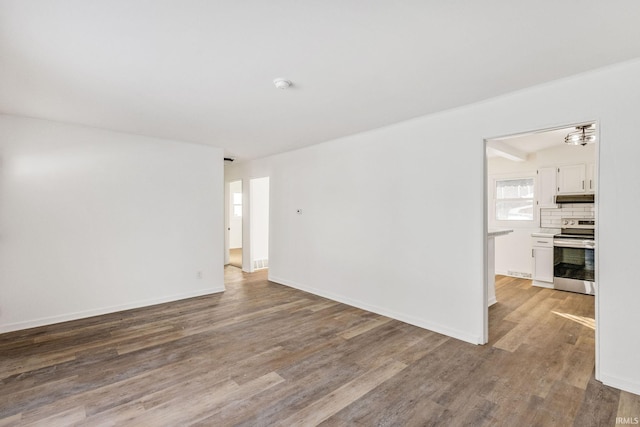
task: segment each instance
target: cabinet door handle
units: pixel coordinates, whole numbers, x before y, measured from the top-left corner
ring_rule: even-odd
[[[531,256],[534,257],[534,249],[532,248],[531,252]]]
[[[585,187],[585,182],[586,181],[582,180],[582,188],[584,191]]]
[[[592,189],[593,189],[592,182],[592,181],[590,178],[589,184],[589,188]]]

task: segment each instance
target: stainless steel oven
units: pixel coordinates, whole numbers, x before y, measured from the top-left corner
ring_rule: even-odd
[[[554,289],[595,295],[595,240],[594,236],[595,222],[594,218],[562,218],[561,234],[554,236]]]

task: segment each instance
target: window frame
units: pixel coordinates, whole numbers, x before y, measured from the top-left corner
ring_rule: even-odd
[[[490,189],[490,198],[491,202],[488,207],[489,209],[489,217],[494,225],[499,227],[520,228],[530,228],[537,227],[538,221],[537,199],[538,195],[537,180],[536,171],[528,172],[502,174],[495,174],[490,177],[491,186]],[[533,210],[532,219],[528,220],[503,220],[497,219],[497,207],[498,201],[511,201],[523,200],[531,200],[533,205]],[[533,196],[531,199],[527,198],[508,198],[498,199],[496,190],[498,181],[524,180],[529,179],[533,180]]]

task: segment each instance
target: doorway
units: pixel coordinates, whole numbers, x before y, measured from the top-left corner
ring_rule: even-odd
[[[250,271],[268,268],[269,262],[269,177],[250,179],[250,215],[249,219],[250,229]]]
[[[558,318],[570,319],[592,329],[592,337],[583,339],[584,344],[595,338],[596,378],[598,378],[598,332],[596,328],[598,317],[598,292],[595,297],[559,290],[554,287],[556,261],[553,235],[560,234],[563,218],[591,218],[595,224],[595,238],[597,243],[597,178],[599,147],[598,123],[594,121],[520,134],[485,139],[485,163],[484,192],[485,196],[484,223],[487,231],[504,229],[513,231],[495,239],[494,264],[489,258],[489,251],[485,248],[486,272],[495,271],[496,276],[487,278],[486,294],[492,293],[490,287],[496,285],[497,304],[488,308],[485,295],[484,311],[485,333],[484,342],[501,348],[506,346],[510,350],[521,343],[527,345],[544,334],[542,322],[535,322],[509,333],[510,326],[522,320],[514,315],[506,319],[500,318],[500,293],[505,291],[510,298],[518,294],[523,307],[518,309],[523,319],[530,315],[546,316],[547,326],[554,324]],[[596,141],[583,144],[569,144],[567,138],[579,128],[588,125],[594,126]],[[590,202],[567,204],[557,203],[556,195],[573,194],[592,195]],[[572,302],[579,303],[584,312],[571,312]],[[595,283],[598,284],[598,257],[596,248],[595,263]],[[557,307],[544,312],[543,304]]]
[[[242,227],[243,205],[243,201],[242,180],[229,182],[229,187],[228,214],[229,220],[227,229],[229,238],[229,264],[242,269],[243,251],[243,232]]]

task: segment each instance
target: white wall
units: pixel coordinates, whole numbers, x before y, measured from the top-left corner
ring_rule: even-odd
[[[253,269],[268,267],[269,249],[269,177],[263,177],[250,180],[250,212],[251,234],[250,238],[251,242],[251,257]]]
[[[634,222],[640,209],[640,169],[636,167],[640,146],[637,142],[637,115],[640,109],[640,61],[633,61],[464,107],[238,166],[228,175],[249,176],[259,171],[271,177],[271,216],[270,279],[376,311],[472,342],[483,341],[484,208],[484,139],[593,120],[599,120],[601,141],[600,145],[599,278],[598,312],[599,378],[608,384],[640,394],[640,365],[636,364],[640,348],[640,312],[635,305],[640,298],[635,270],[628,267],[635,264],[640,231],[625,225]],[[303,215],[295,215],[296,208],[303,208]]]
[[[212,147],[118,133],[46,121],[0,115],[0,331],[8,331],[224,290],[223,279],[223,181],[222,150]]]
[[[493,201],[493,191],[492,178],[499,177],[534,176],[538,168],[579,163],[595,163],[596,151],[596,145],[592,144],[585,146],[568,146],[560,139],[557,147],[548,148],[529,155],[526,161],[518,162],[499,157],[487,159],[487,171],[489,176],[488,187],[489,228],[512,228],[514,232],[496,239],[495,250],[495,270],[497,274],[520,276],[532,273],[531,248],[531,232],[542,227],[555,227],[560,228],[559,220],[560,216],[555,216],[556,220],[550,222],[549,218],[552,213],[566,212],[565,216],[589,216],[593,210],[593,205],[589,204],[590,212],[585,211],[586,204],[575,208],[569,206],[554,208],[537,209],[535,221],[531,222],[523,221],[510,221],[506,223],[494,220],[492,211]]]
[[[229,184],[229,201],[228,205],[229,211],[229,248],[242,248],[242,216],[239,217],[234,215],[234,193],[242,193],[242,181],[234,181]]]

